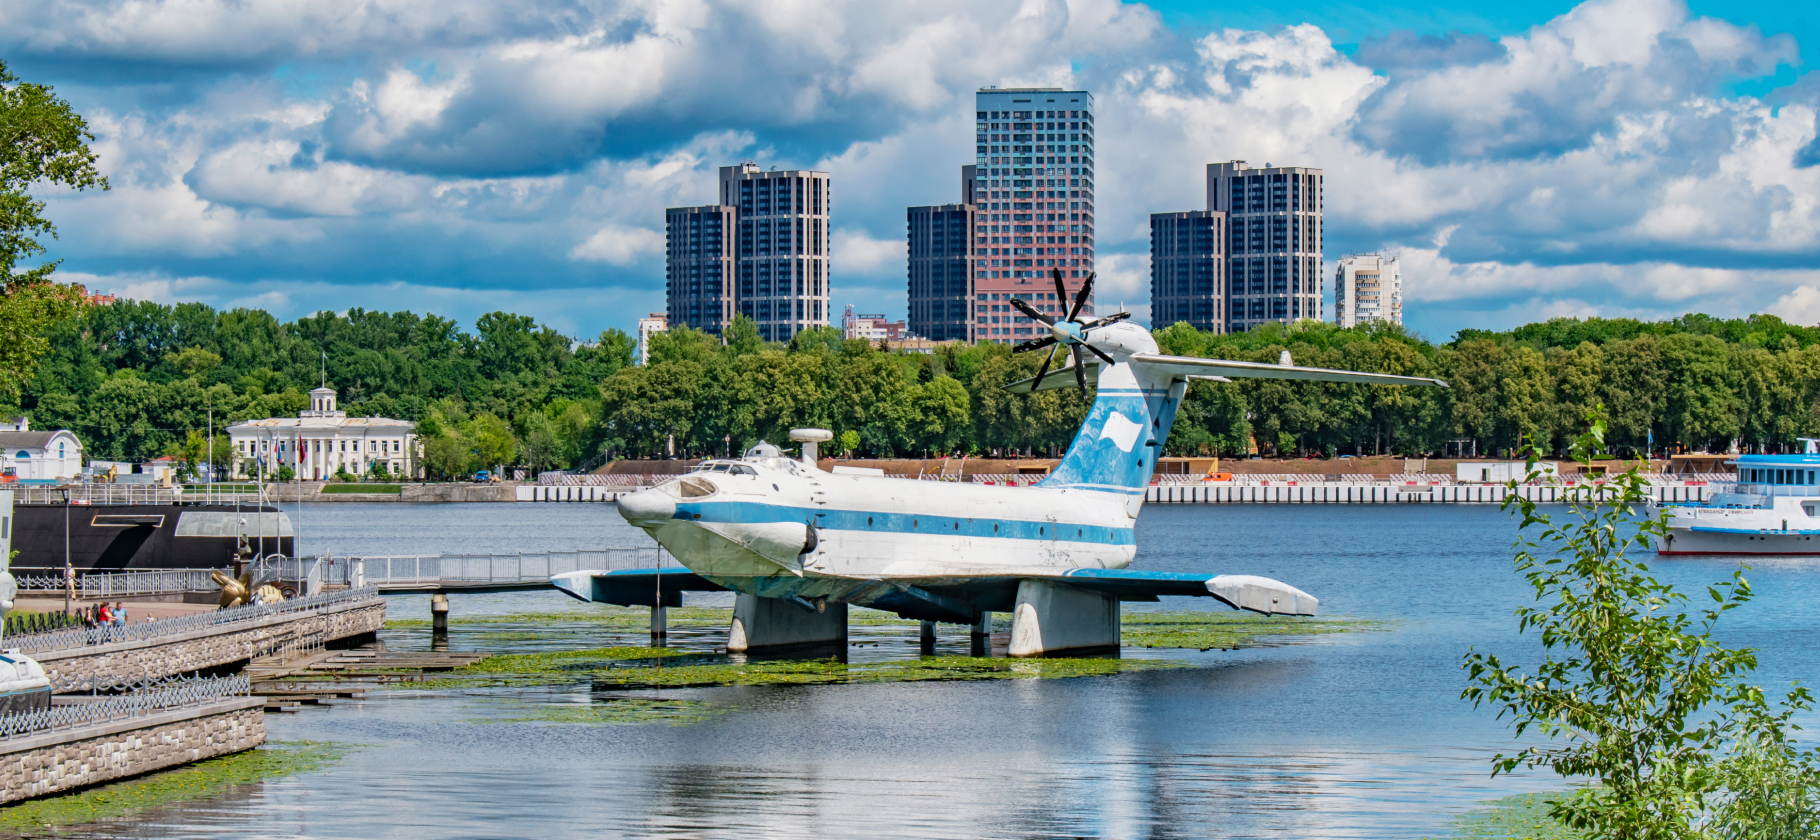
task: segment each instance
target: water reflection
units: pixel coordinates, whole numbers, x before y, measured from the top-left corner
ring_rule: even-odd
[[[1470,645],[1520,653],[1510,615],[1529,595],[1511,570],[1509,518],[1487,507],[1174,507],[1148,508],[1139,523],[1142,568],[1272,575],[1321,596],[1325,613],[1400,621],[1394,632],[1349,634],[1229,652],[1125,650],[1124,656],[1181,658],[1195,667],[1081,679],[595,691],[586,682],[533,688],[371,693],[365,702],[267,719],[271,737],[363,743],[331,773],[286,778],[131,823],[87,827],[62,837],[750,837],[1267,837],[1404,838],[1444,832],[1447,818],[1489,798],[1559,786],[1545,775],[1489,780],[1488,759],[1512,743],[1505,727],[1460,701],[1459,657]],[[432,551],[575,549],[637,541],[606,505],[322,506],[303,518],[304,539],[337,540],[337,550],[361,550],[360,539]],[[1816,561],[1758,562],[1751,577],[1759,602],[1735,615],[1726,639],[1761,647],[1762,682],[1784,682],[1818,667]],[[576,620],[469,626],[461,617],[541,612],[587,614],[595,608],[544,593],[454,597],[450,648],[528,652],[648,644],[648,632]],[[576,704],[627,696],[700,701],[717,711],[695,723],[624,725],[468,722],[509,716],[500,704]],[[865,662],[918,656],[917,626],[853,626],[850,660]],[[1695,586],[1729,573],[1732,561],[1678,560],[1653,564],[1678,585]],[[702,652],[724,647],[725,628],[673,625],[669,645]],[[387,646],[422,649],[431,642],[429,627],[384,632]],[[393,597],[392,618],[430,618],[427,597]],[[938,653],[966,654],[966,628],[944,627]],[[1208,606],[1203,600],[1156,605],[1167,610]]]

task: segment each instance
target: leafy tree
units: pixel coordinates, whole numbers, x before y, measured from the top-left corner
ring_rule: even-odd
[[[471,449],[458,435],[450,430],[438,434],[422,438],[423,462],[430,475],[446,479],[455,478],[466,474],[471,460]]]
[[[1505,504],[1523,515],[1517,565],[1535,591],[1537,605],[1517,610],[1519,632],[1539,631],[1543,658],[1533,671],[1507,664],[1497,655],[1470,651],[1462,664],[1470,676],[1463,697],[1512,717],[1519,737],[1533,727],[1548,740],[1493,759],[1494,774],[1541,766],[1590,783],[1554,803],[1550,814],[1571,828],[1619,840],[1696,837],[1808,837],[1820,829],[1820,760],[1793,742],[1791,716],[1812,707],[1808,690],[1796,685],[1776,708],[1747,679],[1758,663],[1752,651],[1722,647],[1711,638],[1723,614],[1747,604],[1752,592],[1742,570],[1708,588],[1709,607],[1693,610],[1687,595],[1654,578],[1645,564],[1626,555],[1667,532],[1666,515],[1645,517],[1646,483],[1638,464],[1607,486],[1606,491],[1576,505],[1563,522],[1514,492]],[[1584,464],[1606,447],[1603,411],[1595,407],[1589,432],[1575,440],[1571,453]],[[1532,477],[1542,452],[1533,442],[1528,451]]]
[[[44,282],[55,268],[54,262],[19,272],[18,262],[46,251],[38,237],[56,235],[53,223],[42,215],[46,203],[28,192],[39,184],[59,185],[73,189],[108,188],[107,180],[93,167],[97,157],[86,144],[95,140],[84,119],[45,85],[19,81],[0,60],[0,264],[9,293],[14,285]]]
[[[520,450],[525,462],[536,473],[551,467],[559,457],[559,442],[556,428],[544,412],[535,411],[527,413],[520,430],[522,443]]]
[[[86,144],[94,139],[84,119],[45,85],[19,81],[0,60],[0,393],[16,396],[31,373],[33,363],[50,348],[44,333],[52,324],[73,314],[82,297],[78,289],[49,282],[56,262],[20,269],[20,262],[45,252],[40,237],[56,237],[55,225],[43,215],[46,202],[31,195],[32,188],[50,184],[74,189],[109,188],[106,179],[93,167],[97,157]]]
[[[734,357],[753,355],[765,349],[765,342],[761,337],[755,322],[743,314],[736,314],[726,331],[726,351]]]

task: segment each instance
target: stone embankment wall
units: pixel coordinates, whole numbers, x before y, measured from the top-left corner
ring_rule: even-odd
[[[256,747],[265,740],[262,698],[250,697],[120,720],[96,726],[0,741],[0,804],[120,779]]]
[[[78,692],[186,673],[242,661],[277,650],[317,648],[331,641],[379,631],[385,622],[385,600],[375,597],[303,614],[278,614],[254,622],[213,627],[140,641],[118,642],[32,654],[45,669],[55,693]]]

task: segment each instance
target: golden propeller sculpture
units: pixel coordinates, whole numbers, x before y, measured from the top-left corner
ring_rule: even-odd
[[[256,601],[260,603],[274,603],[284,600],[283,594],[277,587],[267,584],[255,587],[253,581],[253,573],[250,569],[237,578],[232,577],[220,570],[211,572],[211,578],[221,589],[218,602],[221,609],[244,605]]]

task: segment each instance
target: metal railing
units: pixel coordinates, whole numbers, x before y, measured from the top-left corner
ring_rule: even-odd
[[[176,709],[203,706],[234,698],[250,696],[250,680],[243,675],[225,677],[167,681],[151,687],[94,701],[58,706],[30,712],[0,714],[0,738],[10,739],[17,736],[63,729],[96,725]]]
[[[211,569],[171,569],[83,575],[79,580],[81,595],[85,598],[117,598],[121,597],[166,594],[178,594],[214,591],[218,588],[211,578]]]
[[[160,637],[237,624],[249,624],[276,616],[308,611],[379,597],[375,587],[367,586],[306,596],[270,604],[254,604],[153,621],[124,625],[104,625],[9,637],[7,645],[27,654],[66,650],[111,643],[155,640]]]
[[[153,485],[121,484],[72,484],[57,486],[14,486],[15,504],[28,505],[62,505],[67,498],[71,503],[97,505],[165,505],[176,501],[179,496],[178,489]]]
[[[1820,485],[1778,485],[1729,481],[1710,484],[1712,493],[1726,493],[1761,496],[1820,497]]]
[[[430,585],[499,585],[546,582],[555,575],[575,571],[668,568],[681,567],[680,563],[661,547],[633,548],[559,552],[496,554],[379,556],[334,559],[355,561],[341,567],[367,585],[381,588]],[[340,582],[324,577],[327,583]]]
[[[76,572],[76,591],[81,598],[114,598],[118,597],[211,592],[217,589],[210,576],[213,569],[162,569],[119,572]],[[15,569],[15,577],[20,591],[62,593],[65,587],[64,576],[60,568],[22,573]]]
[[[537,486],[576,486],[635,487],[652,486],[677,477],[673,475],[646,475],[640,474],[610,475],[578,474],[545,472],[538,476]]]
[[[264,487],[256,484],[199,484],[183,486],[176,499],[185,503],[198,504],[233,505],[258,505],[266,503]]]

